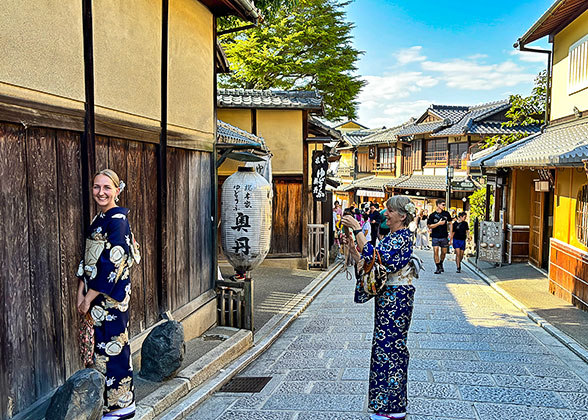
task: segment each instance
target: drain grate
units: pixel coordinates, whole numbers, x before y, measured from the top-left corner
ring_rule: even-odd
[[[238,377],[233,379],[222,387],[218,392],[235,393],[257,393],[261,391],[267,384],[272,378],[270,377]]]

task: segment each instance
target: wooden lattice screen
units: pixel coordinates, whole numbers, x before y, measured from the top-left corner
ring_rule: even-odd
[[[577,196],[576,207],[576,218],[575,222],[576,228],[576,235],[579,242],[587,246],[588,246],[588,184],[584,184],[580,189]]]

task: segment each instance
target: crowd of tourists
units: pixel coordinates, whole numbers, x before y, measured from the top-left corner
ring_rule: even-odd
[[[469,226],[467,221],[467,212],[446,211],[446,203],[444,199],[438,199],[435,204],[437,208],[429,214],[426,209],[420,209],[408,226],[415,249],[428,250],[433,250],[435,266],[435,274],[444,273],[444,261],[447,253],[455,253],[456,259],[456,272],[461,273],[461,265],[466,247],[469,231]],[[386,224],[385,207],[376,202],[368,202],[357,205],[354,201],[350,207],[343,209],[339,201],[335,201],[333,211],[333,227],[337,244],[341,242],[343,216],[350,215],[358,222],[367,241],[374,246],[380,242],[391,230]]]

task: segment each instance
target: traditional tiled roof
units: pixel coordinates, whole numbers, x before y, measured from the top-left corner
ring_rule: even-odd
[[[434,121],[432,122],[417,124],[412,124],[407,126],[400,130],[397,134],[399,136],[406,136],[419,134],[430,133],[434,132],[448,124],[444,121]]]
[[[588,117],[582,119],[547,127],[543,133],[537,133],[496,151],[491,154],[471,163],[470,166],[499,167],[577,166],[582,166],[582,159],[588,159]]]
[[[361,145],[374,145],[379,144],[397,142],[397,134],[400,130],[404,128],[404,125],[395,127],[381,130],[367,136],[361,141]]]
[[[308,119],[309,126],[309,130],[313,130],[310,132],[316,131],[315,135],[322,135],[330,137],[333,139],[338,140],[342,138],[341,132],[335,129],[330,127],[314,116],[310,115]]]
[[[340,191],[350,191],[358,189],[373,190],[379,191],[383,191],[384,186],[393,181],[396,178],[388,177],[377,176],[373,175],[375,176],[370,176],[354,181],[350,184],[340,188]]]
[[[444,191],[447,187],[446,175],[412,175],[398,178],[385,186],[391,188],[405,189],[439,191]],[[454,178],[454,181],[462,181],[467,179],[467,177],[462,177],[458,178]]]
[[[484,135],[494,135],[507,134],[520,133],[529,135],[531,134],[538,133],[541,129],[540,125],[535,125],[521,126],[519,125],[511,127],[503,126],[501,122],[497,121],[483,121],[478,123],[473,123],[471,127],[468,131],[468,133]]]
[[[441,130],[432,135],[434,137],[440,137],[452,135],[462,135],[467,133],[472,125],[481,120],[509,108],[509,103],[507,99],[502,101],[496,102],[470,107],[455,124]]]
[[[457,122],[468,112],[469,108],[468,106],[441,105],[440,105],[432,104],[427,111],[427,113],[431,113],[442,119],[442,120],[447,119],[453,122]]]
[[[348,132],[344,132],[342,135],[342,140],[348,145],[354,147],[359,145],[366,137],[379,132],[383,130],[382,128],[377,128],[375,129],[365,129]]]
[[[257,147],[267,151],[267,147],[263,138],[252,134],[246,131],[220,120],[217,120],[217,140],[219,143],[242,144],[249,144],[253,147]]]
[[[223,108],[258,108],[281,109],[305,109],[318,111],[322,111],[323,104],[322,97],[315,91],[294,91],[272,90],[236,89],[218,89],[217,100],[218,107]]]

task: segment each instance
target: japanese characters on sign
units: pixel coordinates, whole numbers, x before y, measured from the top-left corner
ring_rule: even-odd
[[[314,150],[312,156],[312,189],[313,199],[316,201],[327,201],[326,190],[326,177],[328,166],[328,161],[326,153],[322,151]]]

